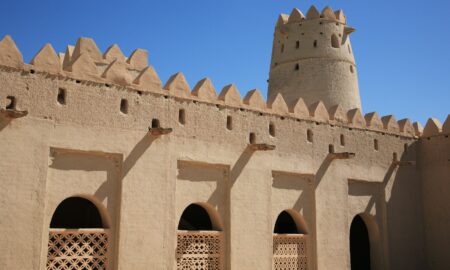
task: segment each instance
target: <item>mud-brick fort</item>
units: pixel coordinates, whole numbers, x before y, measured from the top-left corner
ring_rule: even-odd
[[[305,15],[295,8],[290,15],[281,15],[276,23],[271,60],[267,103],[259,90],[251,90],[242,99],[234,84],[227,85],[218,93],[209,78],[202,79],[191,89],[182,73],[174,74],[163,86],[154,68],[147,61],[147,51],[138,49],[126,58],[116,44],[102,53],[91,38],[81,38],[60,55],[47,43],[27,65],[11,37],[5,36],[0,44],[0,270],[88,270],[209,269],[248,270],[353,270],[450,269],[450,117],[442,125],[432,117],[424,127],[407,119],[398,120],[392,115],[380,116],[375,112],[362,114],[355,61],[349,37],[355,29],[348,25],[344,13],[327,7],[320,12],[312,6]]]

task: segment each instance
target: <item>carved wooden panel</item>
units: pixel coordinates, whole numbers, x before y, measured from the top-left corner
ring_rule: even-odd
[[[50,230],[49,239],[47,261],[47,270],[100,270],[107,269],[108,260],[108,230],[100,229],[85,229],[81,230]]]
[[[223,264],[223,233],[219,232],[179,232],[177,236],[177,248],[176,253],[177,265],[177,269],[182,270],[218,270],[223,269],[222,262]]]
[[[273,234],[273,270],[308,270],[307,253],[307,236],[300,234]]]

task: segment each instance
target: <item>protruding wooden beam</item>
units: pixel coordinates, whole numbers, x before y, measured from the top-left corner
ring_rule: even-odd
[[[393,163],[394,165],[399,166],[414,166],[416,165],[416,161],[402,161],[394,160]]]
[[[356,155],[355,153],[349,152],[342,152],[340,153],[329,153],[329,157],[332,159],[350,159],[355,157]]]
[[[157,128],[153,128],[149,127],[149,134],[153,135],[151,136],[156,136],[165,135],[170,133],[174,130],[171,128],[163,128],[159,127]]]
[[[28,111],[21,111],[13,109],[0,109],[0,115],[3,117],[13,119],[20,118],[26,116],[28,113]]]
[[[249,148],[255,151],[270,151],[275,149],[277,147],[274,145],[272,145],[264,143],[257,143],[253,144],[249,144]]]

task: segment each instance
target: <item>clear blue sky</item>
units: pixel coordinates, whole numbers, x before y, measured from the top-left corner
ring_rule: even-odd
[[[351,37],[358,67],[361,97],[364,113],[376,111],[381,115],[394,114],[399,120],[406,117],[424,124],[429,116],[437,117],[442,123],[450,112],[450,1],[388,0],[369,1],[353,0],[342,1],[258,0],[210,0],[118,1],[114,0],[38,1],[3,0],[0,21],[0,35],[10,34],[28,62],[45,43],[51,43],[57,51],[64,51],[67,44],[75,44],[77,38],[81,36],[93,37],[102,52],[113,43],[117,43],[127,56],[134,48],[146,48],[150,53],[149,61],[154,66],[164,83],[171,74],[182,70],[192,88],[202,77],[211,77],[218,93],[227,83],[235,83],[243,96],[249,89],[258,88],[265,94],[267,90],[267,83],[274,25],[279,13],[289,13],[296,6],[305,13],[312,3],[320,9],[329,4],[334,9],[343,8],[350,25],[358,30]]]

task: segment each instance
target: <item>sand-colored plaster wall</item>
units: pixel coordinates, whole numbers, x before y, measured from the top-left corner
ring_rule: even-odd
[[[434,270],[448,269],[450,262],[449,254],[450,246],[450,165],[450,143],[449,134],[444,134],[421,139],[420,150],[420,164],[422,180],[424,219],[426,241],[427,268]]]
[[[101,189],[112,198],[101,200],[107,210],[116,229],[112,269],[173,269],[176,244],[176,229],[182,210],[191,202],[208,201],[217,209],[222,220],[227,241],[226,265],[231,269],[272,269],[272,232],[277,213],[286,208],[296,208],[296,197],[302,198],[304,192],[297,189],[287,191],[285,196],[275,184],[277,172],[290,175],[310,175],[312,188],[307,197],[315,197],[315,203],[305,202],[304,209],[297,208],[304,216],[316,239],[313,262],[317,269],[348,269],[349,256],[348,243],[349,216],[364,208],[365,201],[353,200],[349,194],[348,179],[357,179],[372,183],[383,183],[391,165],[394,151],[403,156],[404,144],[413,145],[417,139],[409,136],[308,120],[303,120],[255,111],[147,93],[140,93],[126,88],[49,76],[38,72],[33,74],[4,68],[0,73],[1,88],[0,95],[2,103],[7,95],[17,96],[17,108],[30,112],[26,117],[9,120],[2,119],[0,152],[10,155],[0,163],[2,183],[8,183],[8,190],[2,189],[2,216],[11,217],[1,223],[2,234],[0,267],[10,269],[36,269],[45,266],[46,240],[52,207],[64,196],[80,193],[95,196]],[[97,168],[65,171],[52,167],[51,149],[70,149],[80,160],[79,166],[84,164]],[[423,246],[423,238],[418,237],[394,244],[396,248],[414,256],[390,256],[391,264],[403,265],[404,261],[421,265],[421,254],[413,246]],[[173,128],[173,133],[153,138],[146,132],[152,118],[158,118],[163,127]],[[276,145],[274,151],[253,151],[248,146],[249,132],[254,132],[258,142]],[[354,152],[357,158],[346,160],[330,160],[328,151],[331,143],[337,152]],[[387,207],[394,225],[410,214],[403,209]],[[384,241],[392,244],[391,238],[398,228],[387,222],[388,234],[382,231]],[[56,100],[58,88],[67,90],[67,105],[59,105]],[[386,194],[391,194],[396,182],[406,181],[394,170],[391,177],[395,183],[386,186]],[[119,107],[122,97],[129,101],[128,115],[121,113]],[[185,109],[186,119],[184,125],[178,122],[179,108]],[[400,228],[410,234],[420,233],[414,225]],[[233,128],[229,131],[226,126],[227,115],[233,117]],[[275,125],[276,135],[271,137],[268,130],[269,121]],[[314,134],[314,142],[308,142],[306,134],[309,128]],[[410,208],[419,208],[420,201],[408,201]],[[108,180],[108,172],[118,169],[113,181]],[[62,178],[75,182],[66,185],[62,193]],[[373,139],[379,140],[379,151],[373,148]],[[371,212],[378,220],[383,220],[378,211]],[[7,251],[12,248],[24,250],[20,253]],[[341,134],[345,137],[345,146],[340,145]],[[416,224],[421,224],[421,218],[415,217]],[[117,163],[110,160],[109,156],[118,159]]]

